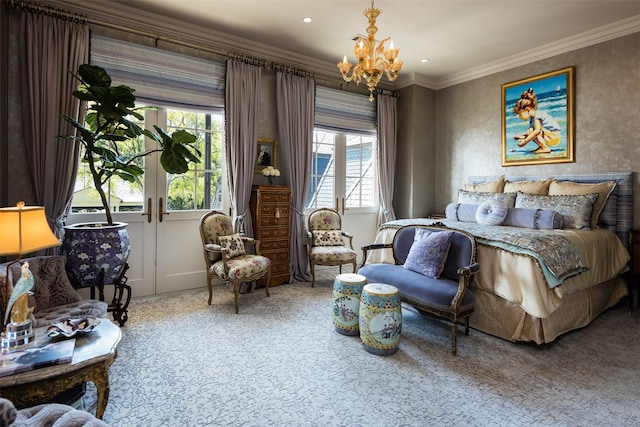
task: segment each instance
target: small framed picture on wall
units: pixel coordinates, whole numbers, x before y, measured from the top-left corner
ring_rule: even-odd
[[[263,138],[259,138],[257,141],[258,147],[254,170],[255,173],[261,173],[264,168],[268,166],[272,166],[276,169],[276,141],[271,139]]]

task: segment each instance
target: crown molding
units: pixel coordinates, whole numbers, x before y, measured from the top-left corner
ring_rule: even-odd
[[[241,54],[309,71],[338,84],[346,84],[340,77],[333,63],[240,38],[199,25],[186,25],[178,19],[132,8],[124,2],[116,2],[105,0],[98,2],[91,2],[84,0],[48,0],[47,5],[80,14],[93,19],[155,35],[189,43],[207,50],[213,50],[222,55]],[[419,73],[400,74],[397,80],[388,84],[380,82],[380,88],[394,90],[415,85],[437,90],[483,77],[520,66],[640,31],[640,15],[636,15],[620,21],[584,32],[580,34],[545,45],[464,71],[440,78],[432,78]],[[26,0],[34,3],[38,0]]]
[[[437,80],[435,85],[430,87],[437,90],[483,77],[554,56],[596,44],[640,31],[640,15],[636,15],[629,18],[604,26],[596,28],[568,38],[547,44],[520,54],[511,56],[459,73],[454,74]]]
[[[77,13],[99,22],[110,24],[137,32],[152,38],[183,42],[223,56],[243,55],[309,71],[327,79],[334,79],[338,82],[345,83],[340,76],[335,65],[322,60],[238,37],[200,25],[192,24],[186,25],[178,19],[132,8],[124,2],[116,3],[108,1],[94,2],[88,2],[84,0],[49,0],[48,5]]]

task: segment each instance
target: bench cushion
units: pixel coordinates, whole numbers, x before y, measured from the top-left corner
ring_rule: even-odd
[[[390,284],[398,288],[401,299],[411,302],[412,301],[441,311],[450,311],[453,298],[458,290],[458,282],[453,280],[441,277],[437,279],[431,278],[404,268],[400,265],[384,264],[368,264],[359,269],[357,273],[366,276],[368,283],[383,283]],[[471,291],[467,288],[460,307],[460,312],[464,312],[474,307],[475,297]]]

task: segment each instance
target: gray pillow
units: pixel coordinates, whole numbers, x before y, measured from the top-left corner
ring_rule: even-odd
[[[476,222],[476,212],[479,204],[453,203],[449,203],[446,207],[445,211],[446,219],[450,220],[466,222]]]
[[[501,225],[536,229],[559,229],[563,228],[563,217],[559,212],[551,210],[522,208],[508,208],[506,217]],[[451,203],[445,208],[446,219],[455,221],[468,222],[476,222],[476,212],[479,205],[473,204]]]
[[[516,208],[510,208],[502,225],[536,229],[563,229],[563,216],[558,212],[551,210]]]

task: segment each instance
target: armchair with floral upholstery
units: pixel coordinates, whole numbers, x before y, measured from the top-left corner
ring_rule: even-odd
[[[209,293],[208,305],[212,304],[212,280],[216,279],[233,285],[236,315],[239,311],[239,296],[241,283],[253,281],[266,276],[266,283],[265,290],[268,298],[270,296],[268,283],[271,275],[270,259],[260,255],[260,241],[240,234],[234,234],[230,217],[219,211],[211,211],[202,217],[200,223],[200,232],[203,245],[203,250],[207,273],[207,282]],[[256,255],[248,253],[247,245],[254,245]]]
[[[308,254],[312,278],[312,287],[315,286],[315,265],[334,266],[340,266],[340,273],[344,264],[351,264],[354,272],[356,271],[357,259],[357,254],[353,249],[352,242],[353,236],[349,233],[341,229],[341,216],[334,210],[326,208],[321,208],[314,211],[309,215],[307,232],[308,242]],[[346,238],[348,241],[348,245],[344,243]]]

